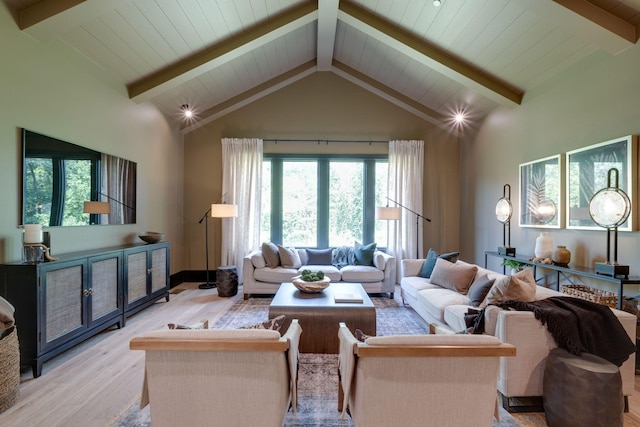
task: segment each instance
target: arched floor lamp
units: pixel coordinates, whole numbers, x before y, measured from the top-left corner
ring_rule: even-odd
[[[217,218],[221,218],[238,217],[238,206],[235,204],[230,204],[222,203],[227,195],[226,193],[207,210],[199,222],[205,221],[205,246],[206,268],[206,282],[199,285],[199,289],[211,289],[216,287],[216,283],[211,283],[209,279],[209,253],[208,230],[208,217]]]
[[[420,257],[419,256],[419,222],[420,218],[428,222],[431,222],[431,219],[424,217],[424,216],[393,200],[388,197],[386,197],[387,200],[397,205],[396,207],[389,207],[388,205],[385,207],[376,207],[376,219],[383,220],[399,220],[401,217],[401,208],[402,208],[416,215],[416,258]]]

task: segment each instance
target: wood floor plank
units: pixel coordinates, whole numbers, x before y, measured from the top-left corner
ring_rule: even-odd
[[[164,329],[168,323],[193,324],[206,318],[212,326],[236,300],[243,298],[241,294],[228,298],[218,298],[216,289],[200,290],[197,283],[186,283],[178,286],[183,292],[172,294],[168,303],[163,299],[128,319],[126,327],[119,329],[115,327],[97,335],[45,363],[42,377],[33,380],[30,370],[22,372],[20,391],[16,405],[0,415],[0,426],[13,427],[31,426],[36,427],[93,427],[110,426],[135,402],[139,400],[144,368],[144,352],[129,350],[128,345],[130,339],[156,329]],[[625,427],[640,427],[640,376],[636,376],[636,393],[630,399],[630,412],[625,415]],[[546,427],[543,413],[529,414],[513,414],[525,427]],[[396,298],[400,303],[400,292],[396,291]]]

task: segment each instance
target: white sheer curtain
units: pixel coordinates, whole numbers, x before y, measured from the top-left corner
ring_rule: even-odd
[[[238,218],[222,218],[221,260],[223,264],[237,266],[240,284],[243,282],[242,273],[242,265],[243,257],[252,250],[258,247],[260,243],[260,228],[261,186],[263,155],[263,139],[222,138],[223,170],[222,193],[227,195],[226,203],[238,204]]]
[[[424,142],[420,140],[398,140],[389,142],[389,155],[388,159],[389,169],[388,186],[389,198],[396,201],[409,209],[422,215],[422,206],[423,200],[422,196],[423,186]],[[416,215],[403,208],[400,221],[390,221],[389,234],[389,253],[395,257],[399,266],[401,259],[416,258],[416,248],[419,248],[417,258],[423,258],[422,239],[422,230],[424,219],[418,218],[418,225],[416,225]],[[394,206],[390,201],[389,206]],[[396,273],[400,273],[399,267]]]

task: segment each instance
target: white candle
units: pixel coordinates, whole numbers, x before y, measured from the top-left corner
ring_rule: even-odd
[[[24,227],[24,236],[23,241],[25,244],[29,244],[42,243],[43,239],[42,229],[42,225],[38,224],[26,224],[22,227]]]

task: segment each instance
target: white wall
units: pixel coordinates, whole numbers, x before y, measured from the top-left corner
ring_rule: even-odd
[[[55,39],[41,43],[20,32],[4,6],[0,10],[0,146],[0,262],[18,261],[21,257],[20,207],[21,199],[21,147],[20,128],[25,128],[63,140],[134,161],[138,163],[137,224],[117,226],[50,227],[52,255],[134,242],[139,243],[136,233],[148,230],[165,232],[172,243],[172,273],[182,270],[182,212],[183,150],[182,137],[155,108],[149,105],[139,105],[129,100],[124,86],[109,79],[105,72]]]
[[[463,173],[462,218],[461,240],[466,251],[473,253],[475,262],[484,263],[483,252],[489,250],[495,251],[502,243],[502,227],[495,217],[495,204],[502,195],[503,184],[512,185],[512,198],[515,205],[515,223],[511,225],[512,244],[521,255],[533,255],[535,239],[542,229],[522,228],[517,225],[519,192],[519,164],[632,134],[640,134],[640,81],[638,70],[640,63],[640,46],[636,46],[614,57],[600,53],[542,87],[527,93],[521,107],[498,110],[489,116],[474,137],[467,139],[461,148],[461,169]],[[555,245],[565,245],[572,251],[572,265],[592,267],[594,262],[606,260],[606,233],[602,231],[561,230],[550,230]],[[621,232],[619,262],[631,266],[631,273],[640,274],[640,236],[638,232]],[[638,200],[638,186],[632,196]]]

